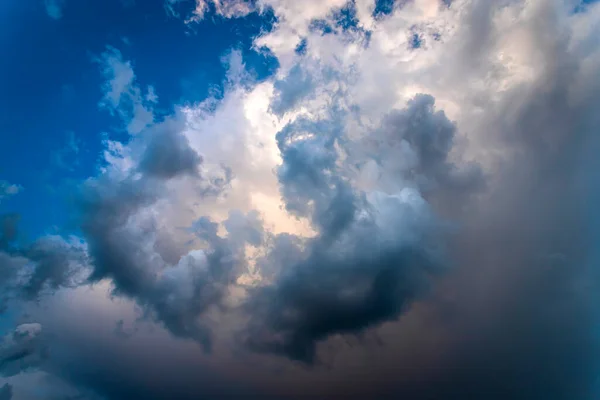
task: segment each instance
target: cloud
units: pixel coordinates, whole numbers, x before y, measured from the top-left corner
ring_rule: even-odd
[[[222,97],[180,107],[161,121],[153,117],[154,91],[137,82],[133,64],[111,47],[99,59],[105,79],[102,104],[120,118],[131,134],[124,142],[106,140],[100,172],[83,183],[77,200],[81,239],[47,237],[21,249],[14,246],[14,220],[7,218],[2,239],[2,282],[25,299],[81,283],[72,270],[93,271],[84,285],[107,286],[109,295],[124,302],[130,316],[104,297],[86,292],[88,286],[64,290],[42,323],[61,333],[52,341],[58,355],[45,369],[109,398],[198,398],[246,393],[283,398],[326,398],[347,397],[433,399],[596,399],[600,354],[597,327],[597,236],[596,183],[600,89],[594,78],[600,70],[597,29],[600,5],[588,4],[574,14],[570,2],[538,0],[495,2],[463,0],[402,2],[380,14],[374,1],[257,1],[258,10],[272,9],[279,22],[254,40],[277,57],[281,69],[263,82],[252,81],[240,52],[229,53]],[[137,328],[124,345],[114,330],[137,317],[142,325],[158,323],[156,336]],[[238,3],[196,3],[228,17],[225,7]],[[95,324],[91,335],[81,321]],[[73,314],[58,315],[68,304]],[[99,303],[80,305],[73,298]],[[421,45],[411,45],[416,33]]]
[[[219,224],[207,216],[199,215],[195,224],[188,223],[187,230],[180,230],[180,236],[202,244],[201,248],[187,250],[183,240],[178,243],[168,235],[169,219],[163,220],[161,213],[161,203],[179,212],[180,203],[169,193],[177,188],[195,188],[195,196],[210,198],[219,196],[227,182],[227,172],[224,180],[214,176],[223,168],[218,165],[205,165],[203,158],[191,145],[186,135],[188,124],[184,113],[178,110],[175,114],[142,130],[126,144],[107,141],[104,173],[83,185],[80,198],[80,221],[94,269],[90,279],[95,282],[110,278],[115,286],[115,293],[126,296],[138,302],[151,317],[164,324],[177,336],[196,340],[208,351],[211,346],[211,330],[202,320],[202,316],[221,304],[230,284],[234,283],[245,263],[243,256],[246,242],[258,245],[256,234],[239,234],[233,231],[225,238],[216,233]],[[118,105],[121,94],[132,91],[132,73],[128,72],[125,79],[117,79],[112,75],[108,77],[112,88],[105,98]],[[255,218],[254,214],[233,213],[223,221],[224,229],[247,229],[243,220]],[[127,62],[118,62],[119,66],[130,66]]]
[[[243,0],[196,0],[196,6],[194,10],[192,20],[197,21],[202,20],[212,4],[215,10],[215,13],[226,18],[234,18],[246,16],[248,14],[253,11],[253,6],[252,2]]]
[[[214,14],[226,18],[237,18],[246,16],[255,10],[255,5],[253,1],[243,0],[194,0],[195,4],[190,16],[185,19],[185,23],[196,23],[202,21],[207,13],[212,10],[214,10]],[[187,0],[165,0],[165,8],[168,14],[179,18],[179,14],[174,8],[178,3],[187,2]]]
[[[9,182],[2,180],[0,180],[0,204],[3,199],[13,196],[17,194],[23,190],[22,186],[14,184],[9,183]]]
[[[8,400],[12,399],[13,393],[12,387],[10,384],[6,383],[0,388],[0,399],[4,400]]]
[[[63,9],[65,4],[65,0],[44,0],[44,5],[46,9],[46,11],[49,17],[56,20],[61,19],[63,15]]]
[[[190,148],[187,138],[181,134],[182,126],[173,121],[170,126],[165,122],[159,127],[159,131],[152,133],[140,162],[140,171],[147,175],[154,176],[159,178],[168,179],[184,173],[194,175],[198,175],[198,167],[201,162],[201,158],[194,150]]]
[[[58,167],[65,170],[73,171],[75,167],[79,164],[78,156],[80,151],[80,141],[73,132],[67,132],[67,141],[65,145],[61,148],[52,154],[52,162]]]
[[[104,94],[100,106],[109,110],[111,114],[119,116],[125,125],[125,128],[129,134],[137,134],[149,126],[154,122],[154,115],[152,109],[152,104],[156,102],[157,98],[152,87],[148,87],[148,93],[144,95],[135,80],[135,75],[130,62],[123,60],[121,52],[116,48],[108,46],[105,52],[94,60],[100,65],[102,74],[106,81],[102,87]]]
[[[15,244],[18,237],[17,225],[20,217],[15,214],[5,214],[0,216],[2,227],[0,234],[0,285],[2,292],[0,299],[0,311],[5,311],[11,301],[26,300],[37,300],[41,294],[55,291],[61,288],[74,287],[83,282],[89,273],[86,244],[76,237],[65,238],[54,235],[44,236],[25,246],[19,246]]]
[[[5,336],[0,347],[0,372],[2,376],[9,377],[20,373],[21,371],[36,368],[40,365],[45,357],[45,352],[41,338],[42,329],[40,324],[35,323],[19,325],[13,332]]]
[[[283,267],[281,277],[274,285],[260,289],[250,301],[250,315],[260,316],[251,322],[250,346],[259,350],[285,354],[302,361],[314,362],[317,342],[339,333],[356,333],[387,320],[395,319],[426,291],[429,276],[444,270],[442,243],[435,237],[443,234],[443,222],[438,220],[420,193],[435,185],[452,188],[455,184],[446,174],[456,168],[447,161],[455,128],[442,112],[435,111],[432,96],[419,95],[409,102],[405,110],[393,111],[385,120],[380,144],[387,149],[376,147],[368,154],[351,154],[354,144],[343,135],[344,127],[335,124],[300,120],[285,127],[277,136],[284,162],[278,171],[283,194],[288,210],[301,216],[309,216],[318,232],[301,253],[299,259]],[[351,165],[339,162],[338,153],[345,150],[349,153],[345,161],[356,165],[374,163],[379,170],[379,180],[389,179],[404,183],[387,191],[381,189],[363,191],[352,188],[344,178]],[[413,163],[396,164],[400,152],[406,153]],[[379,134],[375,133],[367,137],[376,142]]]
[[[4,384],[0,389],[0,399],[3,400],[11,400],[13,395],[13,393],[12,386],[9,384]]]
[[[293,68],[285,79],[276,81],[274,84],[274,88],[277,94],[272,103],[273,112],[277,115],[281,115],[292,108],[307,95],[309,95],[314,89],[312,79],[298,66]]]
[[[595,140],[591,127],[598,123],[590,109],[597,103],[597,88],[577,86],[589,68],[597,70],[596,44],[582,46],[589,25],[570,13],[563,2],[514,2],[501,6],[480,2],[455,2],[442,9],[437,2],[415,1],[376,19],[357,2],[358,25],[371,29],[367,45],[350,31],[325,34],[310,31],[310,23],[317,15],[335,27],[338,4],[328,3],[293,14],[291,3],[272,4],[281,24],[256,42],[270,48],[282,63],[271,104],[288,123],[277,135],[282,162],[277,173],[286,209],[297,217],[310,219],[316,237],[275,236],[258,265],[269,278],[250,291],[248,303],[249,329],[241,335],[252,348],[310,362],[324,353],[323,344],[335,343],[337,337],[392,323],[393,332],[400,335],[407,321],[440,315],[422,323],[425,336],[416,351],[425,359],[427,343],[438,340],[443,372],[426,365],[413,372],[420,380],[392,383],[393,367],[389,367],[390,380],[375,391],[413,398],[460,398],[468,395],[510,397],[585,398],[586,390],[591,390],[596,356],[583,348],[596,348],[589,300],[597,281],[585,267],[585,218],[578,199],[587,197],[591,186],[571,183],[581,174],[582,149]],[[376,278],[386,264],[367,256],[382,243],[403,247],[401,231],[414,235],[409,249],[444,249],[441,265],[447,274],[422,287],[420,271],[428,278],[428,262],[404,272],[402,257],[390,258],[394,273],[381,279],[387,286],[374,291]],[[399,212],[407,199],[417,199],[429,213]],[[285,77],[305,74],[313,82],[285,89]],[[502,379],[488,373],[473,374],[494,359]],[[416,28],[423,42],[417,50],[410,47],[410,40]],[[380,220],[369,221],[367,210],[388,210]],[[420,228],[434,233],[434,243],[419,240]],[[307,41],[305,55],[294,50],[302,37]],[[520,379],[525,364],[539,372]],[[546,370],[547,359],[555,360],[559,368]],[[574,328],[570,333],[558,333],[562,323]],[[466,338],[482,342],[472,351]],[[556,376],[552,384],[541,378],[545,375]],[[583,367],[576,371],[568,370],[572,362]],[[588,7],[585,18],[592,18],[594,7]],[[364,381],[347,390],[359,392]],[[394,232],[393,241],[379,232]],[[557,332],[542,340],[543,331]],[[563,308],[554,302],[568,298]],[[510,326],[514,333],[498,335]],[[452,374],[453,365],[465,367]],[[289,85],[305,80],[293,78]],[[385,259],[386,252],[374,252]]]

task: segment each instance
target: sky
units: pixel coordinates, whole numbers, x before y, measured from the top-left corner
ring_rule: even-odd
[[[600,276],[600,157],[600,1],[569,0],[8,0],[0,2],[0,400],[223,399],[320,399],[343,398],[441,400],[594,400],[600,397],[600,316],[597,310]]]

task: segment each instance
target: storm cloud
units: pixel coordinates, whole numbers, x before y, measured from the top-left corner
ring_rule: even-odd
[[[201,24],[212,11],[222,18],[242,18],[251,11],[274,14],[277,24],[254,39],[254,45],[278,59],[278,70],[266,80],[254,80],[240,53],[229,53],[222,92],[198,103],[176,106],[170,115],[163,115],[143,98],[133,64],[114,49],[100,58],[104,94],[102,105],[121,118],[129,137],[106,141],[97,174],[80,183],[76,197],[77,236],[44,236],[29,243],[20,243],[15,214],[3,217],[0,235],[0,281],[2,306],[17,303],[27,308],[29,321],[7,335],[0,349],[0,374],[11,379],[33,369],[50,374],[91,398],[121,399],[261,398],[346,398],[592,400],[599,396],[600,336],[598,329],[598,231],[600,100],[600,3],[537,0],[493,2],[472,0],[400,2],[263,0],[256,2],[198,2],[186,25]],[[0,389],[0,397],[12,398],[13,380]],[[410,46],[414,33],[420,37],[420,46]],[[314,29],[317,21],[332,29]]]
[[[340,166],[336,149],[352,146],[343,135],[344,128],[331,123],[314,123],[305,121],[285,127],[277,136],[283,160],[278,174],[288,209],[303,216],[308,214],[319,231],[300,254],[297,261],[284,266],[274,285],[260,289],[250,301],[250,315],[260,315],[253,320],[250,344],[257,349],[286,354],[295,359],[310,362],[314,361],[316,342],[339,333],[358,333],[371,326],[398,318],[416,298],[420,297],[427,291],[429,277],[445,270],[443,242],[444,225],[420,194],[420,182],[429,179],[447,185],[438,176],[455,167],[446,163],[454,130],[452,123],[440,112],[434,111],[433,97],[420,95],[410,101],[406,109],[393,112],[385,133],[372,153],[347,157],[353,161],[360,156],[362,165],[371,165],[382,175],[378,178],[405,182],[404,186],[391,193],[377,190],[363,191],[352,187],[348,182],[345,168]],[[392,165],[396,160],[393,141],[414,160],[412,164]],[[389,152],[380,151],[379,146],[389,148]]]

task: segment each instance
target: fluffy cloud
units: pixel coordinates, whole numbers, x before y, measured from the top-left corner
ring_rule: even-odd
[[[263,350],[286,354],[299,360],[314,361],[316,342],[335,334],[359,332],[370,326],[396,318],[418,297],[426,291],[428,276],[444,270],[443,242],[439,238],[444,234],[443,222],[438,219],[421,194],[459,189],[465,197],[478,185],[480,175],[476,173],[465,179],[447,159],[455,129],[443,113],[435,110],[432,96],[419,95],[410,101],[405,109],[392,111],[383,121],[383,126],[367,136],[353,141],[345,135],[346,128],[331,122],[314,122],[300,119],[286,126],[277,136],[283,161],[278,173],[284,199],[289,211],[303,217],[309,217],[318,233],[299,253],[299,259],[281,267],[281,277],[275,283],[259,290],[251,300],[250,315],[259,315],[252,323],[251,346]],[[372,173],[371,188],[361,190],[348,180],[363,168]],[[374,147],[367,152],[355,152],[357,143],[367,139],[373,141]],[[338,158],[343,151],[347,157],[343,162]],[[405,160],[398,160],[398,154],[406,154]]]
[[[493,2],[471,0],[398,2],[383,13],[380,2],[262,0],[250,3],[218,1],[195,3],[198,21],[211,9],[226,18],[271,8],[279,22],[254,41],[276,55],[281,67],[273,78],[253,83],[238,52],[229,54],[222,98],[180,107],[163,121],[153,117],[154,90],[143,96],[132,65],[110,47],[99,61],[106,80],[102,104],[121,118],[132,135],[124,142],[107,141],[102,169],[82,185],[78,210],[83,243],[44,237],[28,250],[8,248],[14,234],[8,228],[2,239],[5,265],[36,265],[24,282],[9,267],[5,281],[32,294],[73,284],[71,266],[80,263],[91,268],[90,282],[110,282],[112,294],[127,299],[174,337],[190,339],[215,355],[203,365],[226,370],[240,363],[231,353],[253,361],[253,367],[230,372],[245,388],[245,376],[270,395],[331,397],[356,396],[386,398],[593,399],[599,362],[596,313],[598,217],[590,199],[597,198],[597,158],[600,88],[593,78],[600,72],[597,4],[537,0]],[[143,375],[157,372],[143,364],[138,372],[110,369],[88,345],[69,350],[69,362],[87,357],[99,360],[101,373],[90,367],[71,379],[114,398],[188,398],[181,387],[203,390],[192,378],[164,374],[148,385],[153,390],[138,389]],[[195,365],[187,346],[171,344],[166,334],[159,339],[176,350],[159,356],[166,365]],[[142,354],[133,348],[120,358],[134,364]],[[120,385],[102,385],[122,373],[132,379]],[[112,337],[102,344],[118,357]],[[317,367],[307,371],[296,367],[295,360]],[[384,350],[366,344],[373,335]],[[94,342],[82,333],[80,343]],[[273,364],[282,375],[272,376]],[[317,366],[329,362],[327,372]]]

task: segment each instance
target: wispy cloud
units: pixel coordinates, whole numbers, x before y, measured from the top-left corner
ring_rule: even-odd
[[[12,184],[4,180],[0,180],[0,203],[4,199],[15,195],[19,193],[23,190],[22,186],[16,184]]]
[[[151,106],[157,99],[153,87],[149,87],[146,95],[142,95],[142,91],[135,81],[135,75],[130,62],[123,60],[121,52],[117,49],[113,47],[107,47],[106,51],[96,60],[101,66],[101,71],[106,81],[102,88],[104,92],[104,97],[100,104],[103,107],[109,110],[113,115],[117,115],[122,119],[126,126],[126,130],[131,134],[137,134],[154,122],[154,115]]]
[[[63,9],[65,4],[65,0],[44,0],[44,5],[48,16],[56,20],[61,19],[63,15]]]
[[[75,134],[75,133],[71,131],[67,133],[67,138],[66,142],[63,147],[55,151],[52,155],[52,162],[58,167],[65,170],[72,171],[79,165],[80,141]]]

